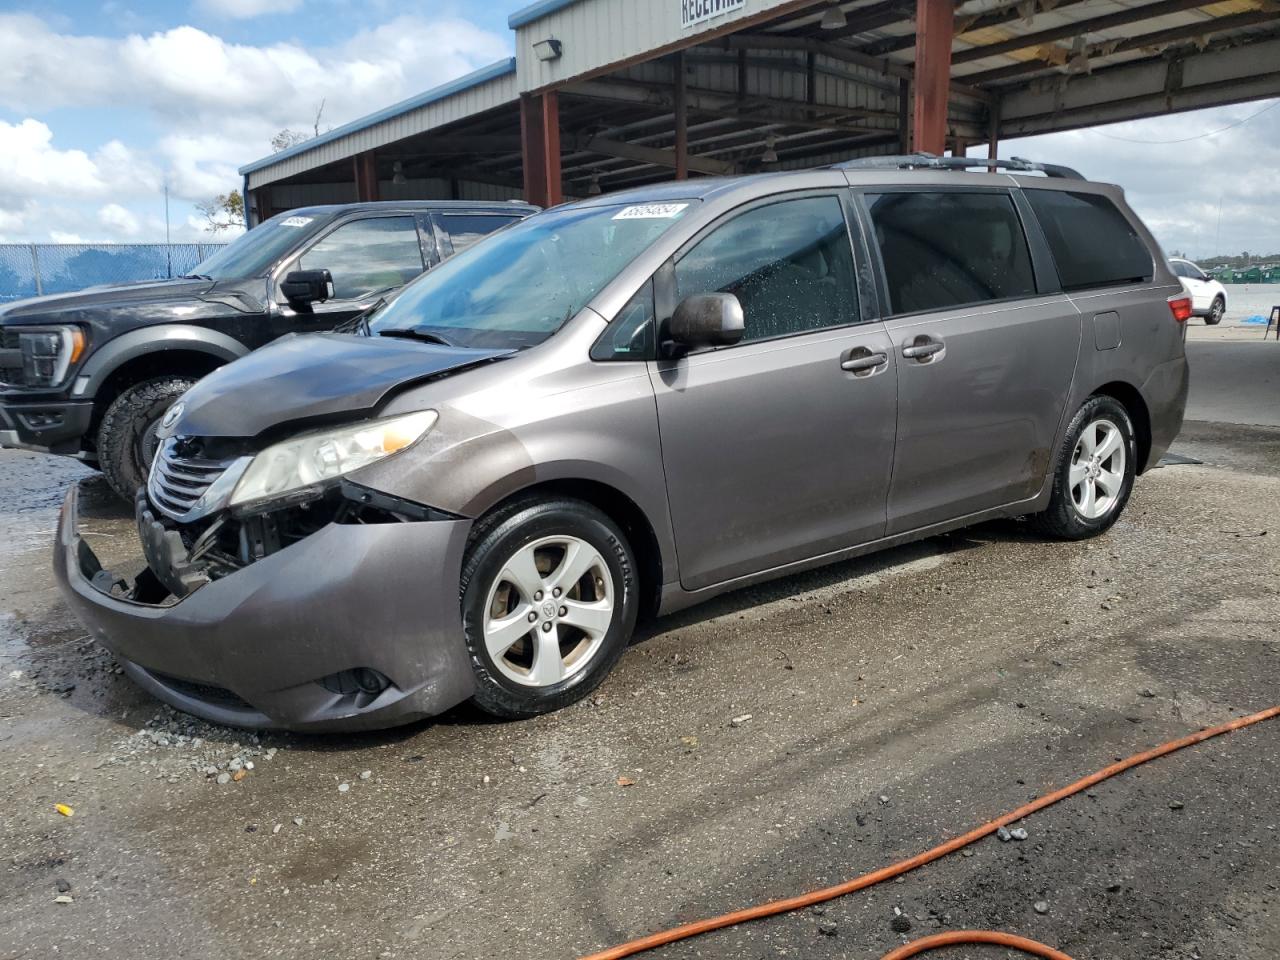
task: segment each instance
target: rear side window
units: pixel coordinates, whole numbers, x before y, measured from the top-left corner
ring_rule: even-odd
[[[743,307],[746,342],[859,322],[852,251],[841,201],[833,195],[788,200],[754,208],[719,225],[675,264],[677,300],[696,294],[726,292],[736,295]]]
[[[458,253],[474,244],[488,234],[515,221],[518,217],[491,215],[441,214],[437,216],[442,227],[450,237],[454,253]]]
[[[1011,196],[1005,193],[937,192],[868,194],[867,200],[886,275],[891,312],[896,315],[1033,295],[1036,289],[1027,240]]]
[[[1103,286],[1149,281],[1153,275],[1153,260],[1150,252],[1137,233],[1111,200],[1103,196],[1052,190],[1028,189],[1024,193],[1042,227],[1055,260],[1063,289],[1068,291]],[[1184,266],[1181,276],[1189,275]]]

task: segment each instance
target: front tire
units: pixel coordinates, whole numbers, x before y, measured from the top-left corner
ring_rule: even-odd
[[[1221,321],[1225,313],[1225,302],[1222,296],[1216,296],[1212,303],[1209,312],[1205,318],[1206,325],[1218,325]]]
[[[1136,471],[1136,447],[1132,422],[1124,406],[1110,396],[1094,396],[1084,403],[1071,422],[1057,460],[1050,503],[1045,511],[1031,518],[1032,525],[1042,533],[1059,539],[1082,540],[1102,534],[1115,523],[1130,498]]]
[[[474,702],[487,713],[509,719],[533,717],[578,701],[598,686],[624,652],[636,622],[638,589],[634,555],[623,531],[603,512],[580,500],[519,500],[478,521],[463,563],[461,594],[464,636],[476,683]]]
[[[124,500],[131,503],[139,487],[144,484],[157,447],[156,433],[161,419],[170,406],[197,381],[188,378],[172,376],[143,382],[126,389],[109,406],[98,430],[97,447],[100,468],[112,490]]]

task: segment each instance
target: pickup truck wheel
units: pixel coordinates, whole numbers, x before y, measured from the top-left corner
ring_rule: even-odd
[[[477,521],[463,565],[461,585],[464,636],[476,682],[474,701],[481,709],[500,718],[525,718],[552,711],[583,698],[603,680],[627,647],[638,612],[635,561],[625,535],[609,517],[586,502],[557,498],[517,501]]]
[[[100,467],[109,485],[124,500],[132,502],[137,489],[144,484],[158,445],[155,433],[164,414],[174,401],[197,382],[185,377],[170,376],[143,382],[124,391],[109,406],[98,430],[97,447]]]

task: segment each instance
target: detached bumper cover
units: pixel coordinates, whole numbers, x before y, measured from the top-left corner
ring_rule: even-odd
[[[73,486],[63,505],[54,557],[55,574],[69,603],[97,640],[114,653],[134,680],[163,701],[210,721],[241,726],[300,730],[347,730],[386,727],[439,713],[470,697],[474,687],[461,632],[458,583],[469,520],[327,526],[306,539],[166,605],[140,603],[121,593],[118,580],[102,567],[77,530],[77,490]],[[334,693],[318,681],[335,673],[369,667],[390,679],[392,685],[377,695]]]

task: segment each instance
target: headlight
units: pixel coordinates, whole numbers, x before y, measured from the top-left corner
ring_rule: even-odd
[[[427,433],[439,418],[436,412],[430,410],[363,423],[357,426],[307,434],[273,445],[257,455],[246,469],[231,497],[230,504],[235,505],[278,497],[306,488],[319,486],[407,448]]]
[[[82,357],[86,343],[85,333],[77,326],[57,326],[17,331],[22,360],[24,385],[36,387],[56,387],[63,383],[72,365]]]

